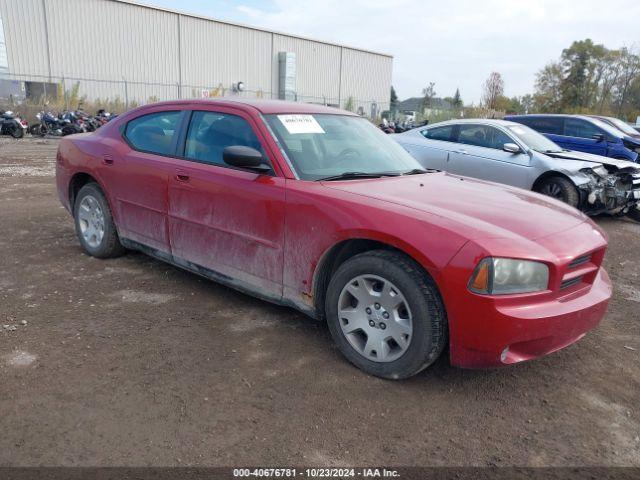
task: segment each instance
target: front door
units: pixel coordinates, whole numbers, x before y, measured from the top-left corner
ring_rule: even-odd
[[[561,141],[562,146],[570,150],[580,151],[593,154],[606,156],[608,144],[607,141],[607,134],[596,126],[585,120],[577,118],[565,118],[564,127],[564,135]],[[595,138],[601,135],[603,138]]]
[[[463,124],[459,127],[457,148],[450,153],[449,171],[458,174],[528,189],[530,185],[529,173],[530,159],[528,155],[523,153],[512,153],[504,151],[503,146],[507,143],[517,143],[500,129],[488,125],[478,124]]]
[[[285,179],[271,174],[264,174],[233,168],[223,162],[222,153],[225,147],[237,145],[248,146],[261,151],[268,158],[264,143],[251,118],[242,112],[216,106],[216,110],[192,111],[180,161],[176,161],[174,171],[169,181],[169,234],[174,260],[189,267],[204,267],[206,273],[244,289],[261,294],[266,298],[282,298],[282,283],[285,203]]]

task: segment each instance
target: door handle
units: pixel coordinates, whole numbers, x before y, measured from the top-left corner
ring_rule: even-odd
[[[108,154],[104,154],[102,159],[102,163],[105,165],[112,165],[114,164],[114,160],[112,156]]]
[[[176,178],[177,181],[186,183],[189,182],[190,178],[189,175],[181,173],[177,173],[175,178]]]
[[[454,150],[453,153],[463,154],[467,154],[468,152],[465,150]]]

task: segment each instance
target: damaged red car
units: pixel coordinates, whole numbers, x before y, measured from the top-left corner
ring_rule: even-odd
[[[333,339],[346,358],[367,373],[386,378],[406,378],[428,367],[447,349],[452,364],[463,367],[494,367],[517,363],[554,352],[579,340],[603,319],[611,293],[610,280],[601,266],[607,244],[606,234],[582,213],[554,199],[511,187],[423,169],[417,161],[365,119],[345,111],[300,103],[224,99],[175,101],[149,105],[128,112],[91,134],[74,135],[61,140],[57,157],[57,189],[63,205],[72,213],[79,242],[87,253],[99,258],[116,257],[131,248],[267,301],[287,305],[328,323]]]

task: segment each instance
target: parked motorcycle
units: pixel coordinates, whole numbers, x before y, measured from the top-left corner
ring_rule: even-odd
[[[117,115],[114,115],[107,111],[103,109],[99,109],[101,110],[98,110],[96,116],[94,117],[97,122],[101,125],[103,125],[107,123],[113,119],[117,117]]]
[[[35,116],[41,122],[33,125],[30,130],[32,135],[38,135],[43,137],[47,135],[59,136],[63,136],[62,129],[65,125],[65,124],[59,117],[51,112],[46,112],[42,111]]]
[[[11,111],[4,111],[0,116],[0,135],[10,135],[14,138],[18,139],[24,136],[28,128],[27,122],[22,119]]]
[[[62,135],[65,136],[73,134],[82,133],[87,131],[85,123],[76,112],[72,111],[67,111],[62,113],[60,117],[65,125],[62,128]]]

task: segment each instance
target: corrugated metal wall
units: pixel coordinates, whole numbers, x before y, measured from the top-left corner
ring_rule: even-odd
[[[108,80],[119,80],[123,77],[133,81],[152,81],[160,83],[178,84],[179,78],[178,24],[176,15],[167,12],[116,2],[100,0],[45,0],[52,71],[55,76],[86,76]],[[29,0],[24,3],[31,3],[38,0]]]
[[[344,107],[349,97],[354,99],[355,106],[354,110],[357,111],[359,107],[363,108],[366,115],[370,116],[371,103],[376,102],[378,111],[389,109],[389,103],[392,69],[392,58],[383,56],[376,56],[376,61],[372,61],[370,53],[344,47],[342,57],[341,106]]]
[[[274,92],[277,96],[278,74],[278,52],[296,52],[296,90],[298,97],[301,101],[316,102],[323,102],[323,98],[327,98],[327,103],[338,104],[340,81],[340,53],[341,47],[289,36],[273,34],[273,47],[274,53],[272,65],[272,80],[274,87]]]
[[[247,89],[254,91],[262,91],[268,94],[271,90],[271,34],[267,32],[186,16],[180,16],[181,47],[182,57],[182,81],[184,85],[216,87],[220,84],[226,88],[239,81],[243,81]]]
[[[354,97],[356,109],[363,104],[368,115],[371,102],[379,103],[379,109],[388,108],[391,79],[392,57],[272,32],[111,0],[0,0],[0,11],[4,25],[10,73],[54,77],[53,82],[65,77],[67,89],[79,78],[81,93],[91,98],[119,97],[144,102],[148,100],[198,96],[204,88],[215,94],[227,94],[235,82],[243,81],[248,92],[244,95],[277,98],[278,86],[278,52],[296,52],[296,89],[299,101],[345,105],[347,98]],[[32,81],[44,81],[33,76]]]
[[[43,4],[41,0],[1,0],[0,5],[0,15],[2,15],[9,68],[10,72],[29,74],[38,74],[49,75],[49,66],[47,52],[47,40]]]

